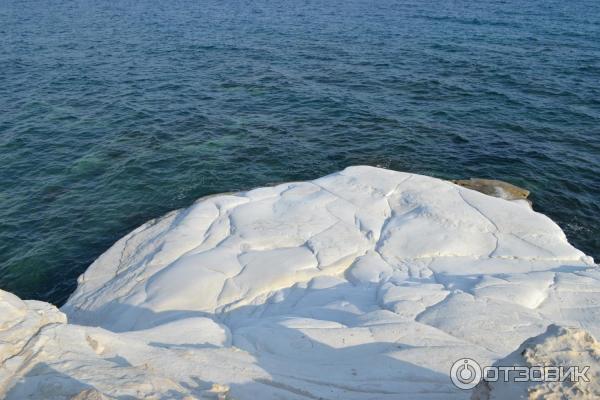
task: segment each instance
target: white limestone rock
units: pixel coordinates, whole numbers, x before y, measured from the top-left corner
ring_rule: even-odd
[[[507,382],[502,379],[495,382],[481,382],[475,389],[472,396],[472,400],[487,400],[520,399],[538,400],[545,399],[568,400],[572,399],[589,400],[600,398],[600,345],[592,335],[581,329],[550,325],[546,332],[527,340],[515,351],[495,364],[502,366],[551,367],[564,367],[563,374],[566,379],[560,379],[560,373],[556,374],[556,381],[532,382],[523,382],[515,381],[516,373],[511,371]],[[569,372],[568,367],[579,367],[579,373]]]
[[[453,387],[447,374],[456,359],[468,356],[489,365],[513,351],[525,339],[540,334],[552,323],[578,326],[597,336],[600,332],[600,275],[593,260],[571,246],[557,224],[526,207],[434,178],[368,167],[353,167],[311,182],[288,183],[241,193],[212,196],[147,223],[128,234],[95,261],[79,279],[77,289],[62,309],[69,319],[47,304],[23,301],[3,292],[0,301],[0,395],[16,399],[115,398],[129,396],[134,398],[323,399],[439,399],[468,398],[471,394]]]

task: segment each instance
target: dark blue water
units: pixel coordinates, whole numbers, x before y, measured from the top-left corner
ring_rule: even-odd
[[[600,259],[600,4],[597,0],[491,1],[262,1],[0,1],[0,287],[24,297],[62,302],[74,288],[76,277],[113,242],[139,224],[209,193],[242,189],[283,181],[315,178],[353,164],[370,164],[446,178],[489,177],[507,180],[532,190],[536,209],[548,214],[563,227],[573,244]]]

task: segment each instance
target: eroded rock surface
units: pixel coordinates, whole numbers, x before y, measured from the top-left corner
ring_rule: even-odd
[[[578,328],[567,328],[551,324],[545,333],[527,340],[514,352],[495,363],[502,366],[515,366],[538,367],[543,366],[562,367],[564,380],[560,377],[560,373],[553,372],[552,381],[536,382],[521,382],[515,381],[516,373],[511,372],[507,382],[500,380],[493,382],[481,382],[476,388],[472,396],[472,400],[501,400],[505,399],[554,400],[585,399],[590,400],[600,398],[600,345],[590,333]],[[579,368],[579,373],[568,371],[574,367]]]
[[[525,189],[501,180],[484,179],[480,178],[471,178],[467,180],[453,180],[452,182],[463,187],[481,192],[488,195],[505,199],[511,201],[521,201],[530,202],[527,199],[531,192]]]
[[[353,167],[311,182],[288,183],[242,193],[213,196],[140,226],[99,257],[80,278],[78,287],[62,310],[68,317],[69,325],[56,310],[31,325],[43,328],[19,328],[13,321],[50,305],[12,306],[23,302],[7,294],[2,296],[0,323],[0,376],[6,397],[57,399],[131,396],[137,398],[326,399],[438,399],[469,398],[470,393],[456,389],[447,375],[453,361],[467,356],[489,365],[513,351],[526,339],[541,334],[552,322],[579,327],[600,336],[600,275],[592,259],[570,245],[561,229],[552,220],[525,207],[434,178],[368,167]]]

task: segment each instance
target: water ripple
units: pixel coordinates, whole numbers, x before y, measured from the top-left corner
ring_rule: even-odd
[[[600,126],[600,4],[596,1],[434,1],[285,1],[264,0],[143,2],[50,0],[0,3],[0,286],[23,297],[62,302],[74,287],[76,277],[107,247],[137,225],[206,194],[245,189],[275,182],[315,178],[352,164],[368,164],[448,178],[477,176],[505,179],[532,190],[535,207],[559,222],[575,246],[600,259]]]

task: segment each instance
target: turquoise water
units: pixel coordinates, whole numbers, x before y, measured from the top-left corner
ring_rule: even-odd
[[[598,259],[600,254],[600,3],[596,1],[404,1],[172,1],[0,1],[0,287],[23,297],[63,302],[76,285],[76,277],[117,239],[148,219],[190,204],[195,198],[212,193],[245,189],[277,182],[315,178],[353,164],[370,164],[446,178],[489,177],[507,180],[532,190],[535,207],[561,224],[572,243]]]

